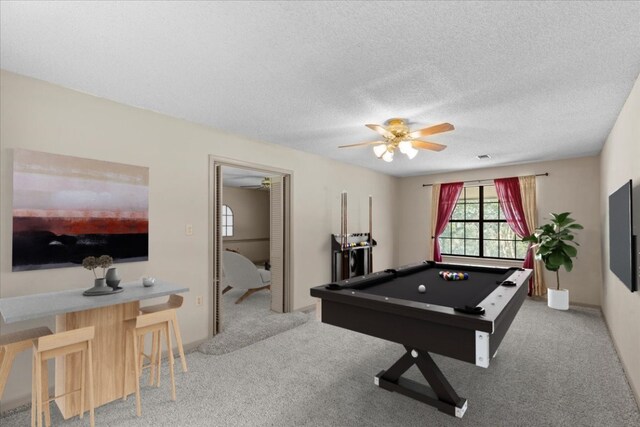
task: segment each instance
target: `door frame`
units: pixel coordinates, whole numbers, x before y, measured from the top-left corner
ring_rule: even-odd
[[[209,309],[208,336],[211,337],[220,332],[219,317],[217,311],[219,299],[222,291],[218,273],[221,267],[217,265],[217,249],[222,250],[222,237],[219,232],[220,228],[219,220],[220,215],[216,214],[216,195],[221,193],[223,183],[221,179],[217,179],[217,167],[231,167],[282,175],[288,184],[285,188],[283,200],[284,224],[283,248],[284,252],[283,261],[283,274],[284,313],[292,311],[293,293],[293,288],[291,284],[291,278],[293,258],[293,251],[291,251],[292,233],[292,225],[293,171],[267,165],[214,155],[209,155],[209,231],[208,235],[209,245],[209,270],[210,296],[208,300]]]

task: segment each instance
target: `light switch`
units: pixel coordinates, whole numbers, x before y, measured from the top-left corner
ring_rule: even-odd
[[[185,233],[188,237],[189,236],[193,235],[193,228],[192,224],[186,224],[185,229]]]

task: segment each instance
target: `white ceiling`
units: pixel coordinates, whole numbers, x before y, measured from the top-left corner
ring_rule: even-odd
[[[598,154],[640,70],[640,2],[433,2],[2,2],[0,8],[1,68],[116,101],[178,117],[256,139],[284,145],[394,175],[402,176]],[[429,139],[449,146],[441,153],[423,151],[412,162],[398,155],[390,165],[374,157],[371,148],[337,149],[338,145],[378,140],[377,136],[363,124],[382,123],[390,117],[406,117],[415,129],[442,122],[454,123],[456,130]],[[474,156],[487,153],[493,159],[481,161]]]

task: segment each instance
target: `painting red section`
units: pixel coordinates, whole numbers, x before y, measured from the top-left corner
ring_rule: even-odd
[[[34,217],[13,217],[13,232],[30,231],[49,231],[57,235],[104,234],[144,234],[148,233],[148,219],[99,218],[62,218],[48,217],[44,218]]]

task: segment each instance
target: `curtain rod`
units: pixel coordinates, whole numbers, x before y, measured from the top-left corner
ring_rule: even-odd
[[[480,180],[476,180],[462,181],[464,183],[478,183],[486,181],[492,181],[495,179],[484,179]],[[549,174],[547,171],[546,173],[536,174],[533,176],[549,176]],[[423,184],[422,187],[432,186],[435,184]]]

